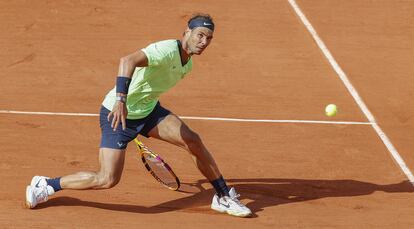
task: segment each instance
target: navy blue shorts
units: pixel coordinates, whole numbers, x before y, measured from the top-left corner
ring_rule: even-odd
[[[138,119],[134,120],[130,119],[126,119],[126,128],[124,131],[122,128],[122,123],[119,124],[115,131],[113,129],[111,126],[113,115],[108,122],[107,117],[110,111],[102,105],[100,112],[100,120],[101,134],[102,134],[100,146],[102,148],[121,149],[125,149],[128,143],[136,138],[138,134],[148,137],[148,133],[164,119],[168,115],[172,113],[160,105],[158,102],[153,111],[146,117],[142,119]]]

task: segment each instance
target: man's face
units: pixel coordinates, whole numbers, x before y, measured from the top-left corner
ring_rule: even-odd
[[[197,27],[192,30],[187,32],[191,33],[190,34],[189,37],[187,41],[187,46],[189,50],[192,54],[200,55],[207,47],[210,43],[213,37],[213,31],[207,28],[203,27]]]

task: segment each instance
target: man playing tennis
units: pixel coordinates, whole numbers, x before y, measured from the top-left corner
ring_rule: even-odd
[[[212,201],[211,208],[217,211],[240,217],[245,217],[251,215],[251,211],[237,199],[239,197],[234,188],[229,189],[218,168],[212,156],[206,148],[198,135],[194,132],[176,115],[161,106],[158,100],[160,95],[172,87],[192,69],[192,55],[200,55],[208,46],[213,38],[214,26],[212,18],[205,14],[196,14],[189,19],[188,26],[180,40],[167,40],[156,42],[121,59],[115,88],[106,95],[100,111],[101,141],[99,154],[100,170],[95,172],[80,172],[70,175],[51,179],[44,176],[34,176],[30,184],[26,189],[26,204],[28,208],[34,208],[37,204],[47,201],[49,196],[62,189],[107,189],[115,186],[120,180],[123,169],[127,144],[139,134],[160,139],[186,149],[192,156],[200,172],[209,180],[216,191]]]

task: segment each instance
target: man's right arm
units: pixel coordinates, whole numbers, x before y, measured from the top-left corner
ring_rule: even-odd
[[[135,67],[144,67],[148,66],[148,59],[144,52],[141,50],[139,50],[122,58],[121,57],[119,67],[118,76],[121,76],[131,78],[133,73],[135,69]]]
[[[121,121],[123,130],[126,128],[126,118],[128,114],[126,105],[127,91],[133,73],[136,67],[144,67],[148,66],[148,59],[146,55],[143,51],[139,50],[120,59],[120,61],[118,74],[117,79],[117,93],[116,91],[117,100],[113,110],[109,113],[108,118],[108,122],[112,115],[114,116],[112,120],[111,127],[115,130]]]

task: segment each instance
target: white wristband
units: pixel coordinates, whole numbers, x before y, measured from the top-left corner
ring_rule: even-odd
[[[126,103],[126,96],[116,96],[116,101],[120,101],[121,102]]]

